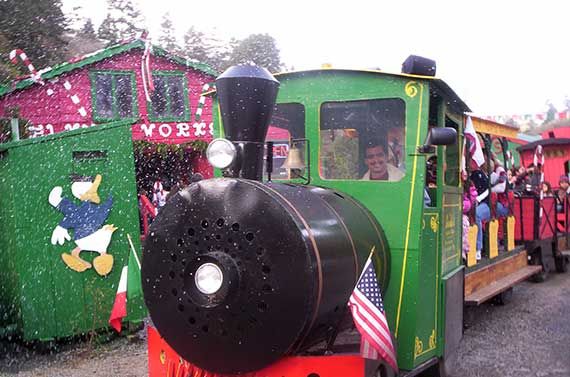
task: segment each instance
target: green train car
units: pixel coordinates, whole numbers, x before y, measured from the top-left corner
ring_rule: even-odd
[[[411,57],[405,73],[326,69],[272,75],[256,66],[232,67],[217,79],[218,138],[209,145],[208,160],[220,170],[217,178],[194,183],[164,208],[155,221],[143,249],[143,284],[145,299],[155,326],[149,333],[149,376],[160,376],[179,360],[183,368],[222,375],[248,374],[259,376],[339,376],[448,375],[462,334],[466,268],[462,255],[463,213],[462,154],[465,113],[471,111],[446,83],[434,76],[435,62]],[[399,370],[385,362],[359,356],[360,337],[351,329],[352,319],[347,304],[370,254],[374,263]],[[527,267],[525,250],[503,248],[497,257],[484,250],[485,259],[467,270],[481,289],[507,276],[485,274],[499,263],[510,263],[509,252],[519,256],[510,273]],[[511,287],[513,281],[492,292],[491,297]],[[525,276],[537,273],[541,267],[533,266]],[[435,167],[436,176],[429,178],[430,165]]]

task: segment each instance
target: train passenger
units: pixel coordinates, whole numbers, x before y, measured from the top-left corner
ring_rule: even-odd
[[[559,187],[557,191],[556,192],[557,204],[557,208],[558,212],[563,212],[564,208],[564,202],[566,197],[570,192],[570,184],[569,179],[567,175],[561,175],[559,181]]]
[[[507,185],[509,189],[509,190],[513,190],[515,186],[517,177],[517,169],[514,167],[510,168],[512,169],[508,169],[507,174]]]
[[[495,170],[491,175],[491,191],[497,194],[496,217],[503,217],[507,216],[509,211],[509,207],[508,196],[506,191],[507,183],[507,174],[504,168],[499,165],[495,165],[497,166]]]
[[[477,203],[476,212],[476,222],[478,229],[476,245],[476,259],[480,261],[483,240],[482,239],[482,222],[490,220],[490,210],[488,205],[489,195],[489,181],[486,173],[481,169],[475,167],[471,174],[470,178],[476,189],[478,194],[476,199]]]
[[[470,222],[468,214],[476,203],[476,199],[478,195],[477,191],[473,184],[465,182],[464,186],[463,205],[462,226],[463,224],[463,250],[462,255],[463,259],[467,259],[467,253],[470,252],[469,248],[468,233],[470,225]]]
[[[477,190],[476,222],[478,228],[476,248],[476,259],[480,261],[483,241],[482,236],[482,223],[489,220],[491,216],[489,204],[489,179],[485,170],[485,163],[482,168],[475,167],[476,170],[472,171],[470,178]],[[508,215],[508,208],[502,203],[498,201],[496,204],[496,215],[500,217]]]
[[[529,182],[532,191],[536,192],[534,193],[539,193],[541,188],[541,173],[542,167],[539,163],[536,167],[533,163],[527,167],[527,172],[529,172],[529,178],[530,176]]]
[[[518,170],[516,175],[514,187],[514,191],[521,192],[525,191],[528,180],[529,179],[528,174],[525,167],[521,166]]]
[[[495,170],[491,175],[490,180],[491,178],[491,191],[500,194],[506,191],[507,180],[507,176],[505,171],[502,166],[497,166]]]
[[[398,181],[402,179],[405,174],[395,166],[387,162],[387,151],[385,145],[376,140],[370,140],[365,151],[365,163],[369,170],[362,176],[362,180],[379,180]]]
[[[542,188],[543,196],[546,197],[553,197],[554,195],[551,185],[548,181],[544,181],[542,184]]]

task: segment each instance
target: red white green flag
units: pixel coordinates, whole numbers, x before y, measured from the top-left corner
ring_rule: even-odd
[[[127,302],[131,302],[142,295],[141,272],[141,267],[130,237],[128,237],[131,248],[129,253],[128,264],[122,268],[122,269],[117,292],[109,320],[109,324],[118,332],[120,333],[122,320],[127,316]]]
[[[121,323],[123,318],[126,317],[127,311],[127,283],[128,267],[124,266],[122,269],[118,288],[114,303],[109,321],[109,323],[117,332],[121,332]]]

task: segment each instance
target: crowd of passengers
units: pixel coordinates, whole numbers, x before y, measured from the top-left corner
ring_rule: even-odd
[[[562,212],[567,195],[570,191],[570,184],[568,176],[564,175],[560,177],[557,190],[553,190],[550,182],[541,182],[541,166],[516,167],[506,170],[492,153],[490,164],[483,163],[480,167],[472,160],[471,165],[471,173],[462,177],[464,181],[463,214],[463,258],[466,259],[469,252],[469,243],[467,239],[468,230],[474,220],[478,228],[476,246],[476,259],[480,261],[483,247],[483,226],[491,217],[490,199],[493,192],[496,198],[494,212],[494,217],[499,218],[507,216],[509,211],[508,191],[513,191],[515,195],[532,195],[539,196],[542,189],[543,197],[555,197],[557,202],[557,211]]]

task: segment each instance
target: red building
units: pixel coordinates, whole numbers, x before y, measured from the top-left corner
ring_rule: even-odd
[[[166,186],[194,172],[199,172],[208,178],[213,172],[199,151],[212,139],[212,123],[211,98],[201,95],[215,79],[216,72],[207,65],[177,57],[160,48],[153,46],[145,49],[145,41],[136,39],[95,52],[41,71],[41,80],[26,78],[0,88],[0,117],[10,117],[14,108],[18,110],[19,117],[25,119],[29,124],[26,137],[36,137],[118,120],[129,120],[133,122],[132,137],[135,142],[137,159],[137,173],[140,188],[149,189],[149,182],[157,179],[166,180]],[[176,151],[179,158],[170,155],[164,150]],[[146,77],[152,75],[152,84]]]

